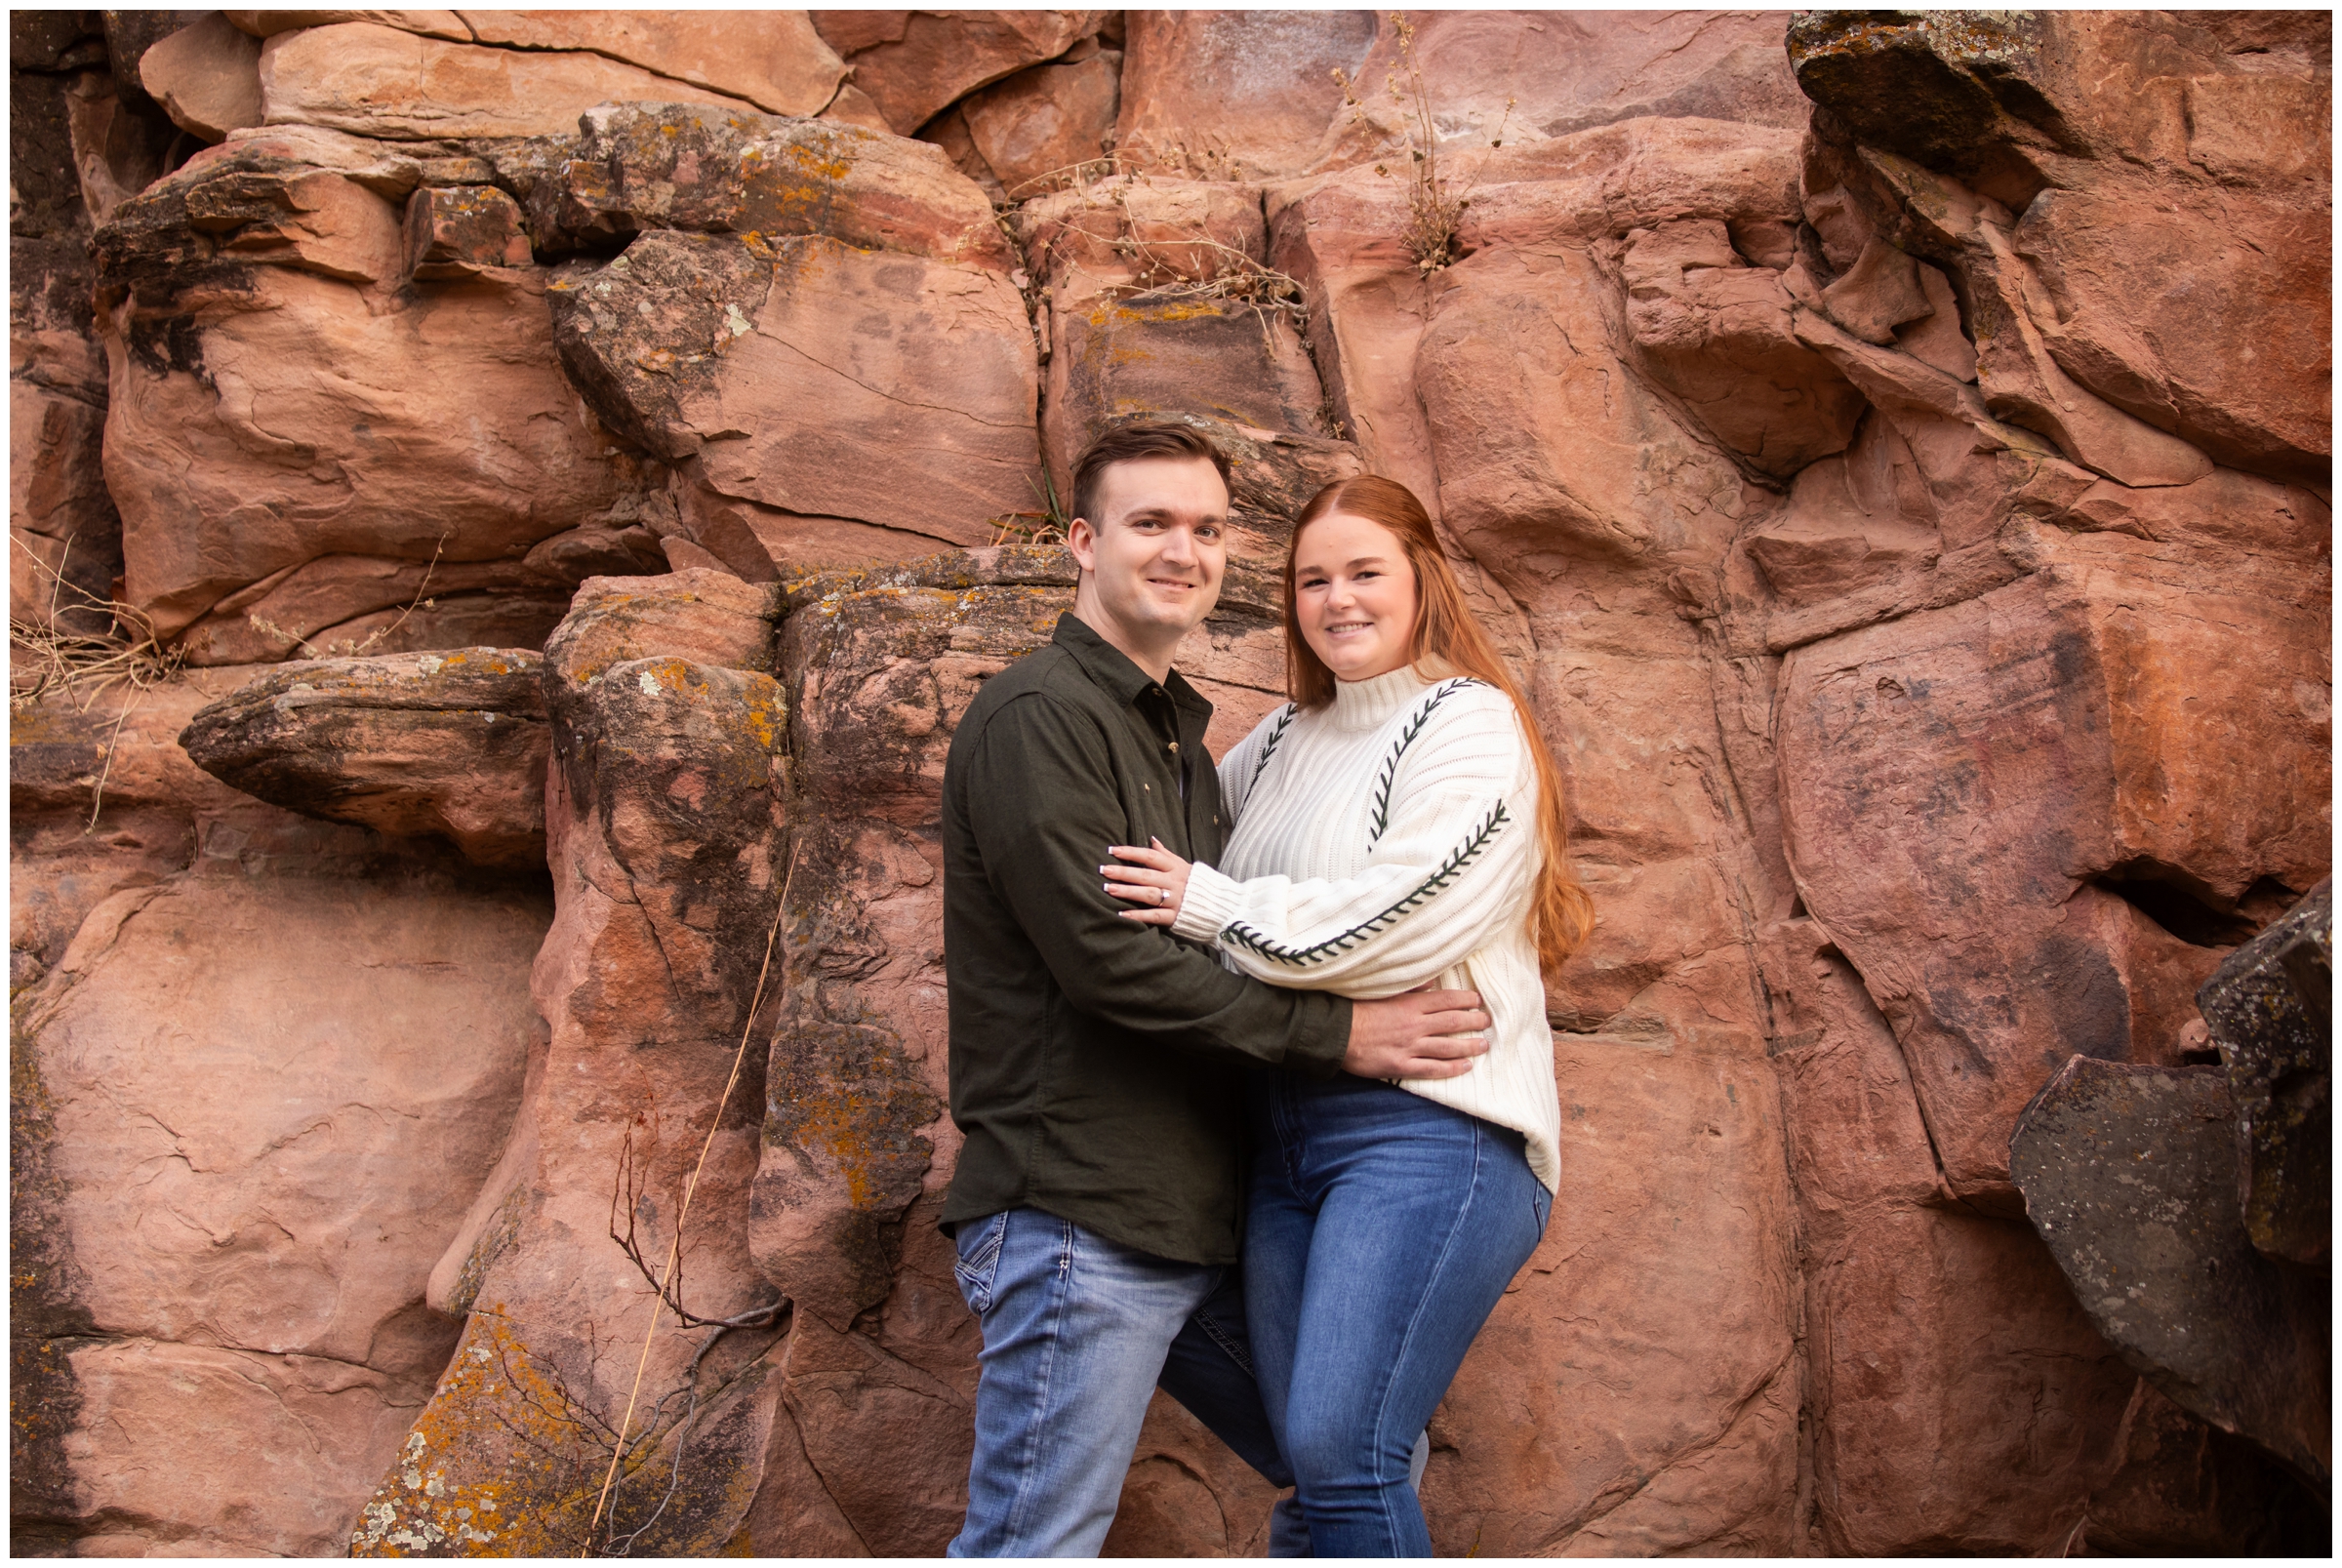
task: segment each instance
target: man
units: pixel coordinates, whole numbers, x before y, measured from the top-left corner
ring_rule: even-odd
[[[1053,642],[989,681],[955,732],[944,785],[951,1113],[967,1137],[942,1216],[959,1250],[958,1279],[985,1335],[968,1516],[951,1555],[1095,1555],[1110,1523],[1152,1387],[1161,1383],[1275,1483],[1289,1484],[1250,1382],[1237,1286],[1243,1166],[1242,1073],[1248,1064],[1390,1078],[1449,1076],[1468,1069],[1488,1021],[1474,992],[1423,992],[1372,1003],[1272,987],[1226,970],[1211,953],[1121,917],[1098,871],[1109,844],[1159,841],[1185,858],[1216,861],[1229,825],[1203,738],[1212,707],[1170,668],[1174,648],[1215,607],[1226,560],[1228,460],[1189,426],[1135,424],[1101,436],[1077,463],[1068,544],[1081,572],[1073,611],[1059,620]]]

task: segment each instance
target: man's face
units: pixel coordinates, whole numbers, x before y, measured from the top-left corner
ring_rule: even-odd
[[[1146,458],[1115,462],[1101,475],[1095,518],[1074,518],[1067,539],[1100,608],[1133,637],[1151,643],[1174,642],[1205,619],[1216,604],[1225,566],[1229,497],[1215,465],[1205,458]]]

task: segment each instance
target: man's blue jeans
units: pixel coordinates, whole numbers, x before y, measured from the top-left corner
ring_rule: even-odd
[[[1042,1211],[1023,1207],[959,1225],[957,1281],[984,1333],[968,1516],[948,1556],[1096,1556],[1111,1523],[1151,1391],[1158,1384],[1280,1489],[1292,1483],[1270,1430],[1253,1376],[1237,1269],[1179,1263],[1137,1251]],[[1303,1535],[1290,1503],[1281,1505],[1273,1535],[1291,1555]]]
[[[1244,1266],[1251,1350],[1271,1423],[1298,1483],[1298,1496],[1315,1556],[1429,1556],[1432,1546],[1409,1471],[1411,1451],[1502,1292],[1534,1250],[1550,1211],[1550,1193],[1528,1168],[1520,1135],[1382,1082],[1344,1075],[1321,1081],[1272,1070],[1256,1075],[1251,1100],[1255,1149]]]

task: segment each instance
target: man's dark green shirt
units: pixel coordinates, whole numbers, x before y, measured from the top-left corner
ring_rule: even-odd
[[[1281,990],[1225,969],[1209,951],[1121,916],[1099,872],[1109,845],[1161,843],[1189,860],[1217,861],[1228,825],[1214,768],[1201,744],[1213,708],[1176,672],[1160,684],[1070,613],[1060,618],[1052,643],[989,680],[957,727],[946,766],[943,812],[951,1112],[966,1139],[942,1215],[945,1226],[1030,1205],[1158,1257],[1209,1265],[1239,1257],[1245,1065],[1281,1065],[1325,1075],[1337,1070],[1349,1038],[1351,1002],[1321,993]]]

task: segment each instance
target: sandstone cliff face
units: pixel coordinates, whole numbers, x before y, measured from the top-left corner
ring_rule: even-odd
[[[946,1105],[937,792],[953,726],[985,677],[1044,641],[1072,581],[1048,533],[1083,442],[1134,414],[1196,420],[1236,456],[1236,566],[1181,663],[1218,705],[1217,750],[1282,699],[1273,578],[1293,510],[1328,478],[1374,470],[1415,487],[1539,708],[1600,924],[1551,993],[1565,1143],[1554,1223],[1433,1420],[1425,1503],[1441,1552],[1615,1554],[2315,1550],[2323,1516],[2267,1457],[2164,1400],[2102,1339],[2024,1217],[2008,1158],[2017,1113],[2070,1058],[2177,1067],[2201,982],[2329,869],[2330,24],[2311,14],[833,13],[30,13],[13,20],[11,610],[20,682],[11,740],[16,1539],[60,1552],[934,1554],[962,1510],[978,1340],[934,1221],[958,1144]],[[1133,1554],[1257,1554],[1272,1494],[1179,1409],[1156,1401],[1109,1549]]]

